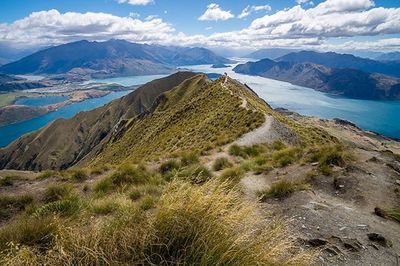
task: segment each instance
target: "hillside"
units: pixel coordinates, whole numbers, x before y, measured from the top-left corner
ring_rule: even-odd
[[[398,142],[365,132],[344,120],[323,120],[303,116],[284,110],[274,110],[247,86],[225,76],[212,81],[202,74],[179,72],[171,76],[148,83],[128,95],[105,106],[89,112],[83,112],[69,120],[58,120],[37,132],[25,136],[0,151],[1,168],[13,168],[23,170],[46,170],[41,172],[0,169],[0,264],[9,265],[177,265],[316,265],[395,265],[400,250],[399,201],[400,146]]]
[[[320,91],[351,98],[362,99],[387,99],[389,100],[400,99],[400,95],[398,90],[399,80],[380,74],[372,74],[354,69],[342,69],[330,68],[325,66],[312,63],[298,63],[281,61],[277,62],[268,59],[264,59],[257,62],[250,62],[236,66],[234,69],[235,72],[244,74],[260,76],[279,80],[291,83],[297,85],[311,88]]]
[[[78,73],[83,76],[90,74],[93,78],[120,76],[135,75],[160,74],[171,73],[175,66],[208,63],[208,64],[219,63],[226,63],[230,60],[218,56],[208,50],[201,48],[186,48],[151,45],[132,43],[121,40],[112,40],[104,42],[98,42],[80,41],[61,45],[42,50],[17,61],[0,67],[0,72],[16,74],[59,74],[71,72]]]
[[[383,61],[400,61],[400,52],[391,52],[389,53],[385,53],[377,57],[376,60]]]
[[[400,63],[395,61],[391,62],[386,62],[376,61],[371,59],[367,59],[348,54],[340,54],[332,52],[322,53],[311,51],[300,51],[302,52],[292,53],[283,56],[276,59],[276,61],[280,61],[298,63],[306,63],[306,62],[318,64],[333,68],[342,69],[347,69],[349,68],[371,73],[378,73],[396,77],[400,77]]]

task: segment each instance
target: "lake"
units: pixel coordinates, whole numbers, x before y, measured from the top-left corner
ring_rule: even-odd
[[[129,93],[131,91],[123,91],[121,92],[113,92],[103,97],[95,98],[72,104],[63,107],[53,112],[48,113],[42,116],[38,117],[25,121],[0,127],[0,147],[4,147],[19,137],[27,133],[38,129],[59,118],[70,118],[81,111],[86,111],[91,110],[104,105],[115,99],[119,98]]]
[[[16,100],[14,104],[18,105],[35,106],[43,106],[57,103],[62,102],[68,99],[70,97],[66,96],[42,96],[40,97],[32,97],[34,98],[27,97],[23,97]]]
[[[320,92],[307,88],[290,84],[290,83],[278,81],[266,78],[235,73],[232,69],[235,65],[227,68],[211,68],[211,65],[202,65],[200,66],[187,66],[181,67],[197,72],[227,74],[231,77],[245,83],[250,87],[262,98],[275,108],[279,107],[288,109],[304,115],[315,116],[328,119],[339,118],[353,122],[361,128],[379,133],[394,138],[400,138],[400,101],[381,101],[361,100],[344,98]]]

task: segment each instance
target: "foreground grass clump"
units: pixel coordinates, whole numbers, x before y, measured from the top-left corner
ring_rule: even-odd
[[[56,201],[67,198],[67,197],[71,196],[73,192],[73,188],[71,185],[67,184],[53,184],[55,185],[51,185],[45,190],[44,194],[44,198],[43,200],[47,203]]]
[[[309,189],[310,187],[309,185],[303,182],[293,182],[282,180],[275,183],[273,183],[269,189],[264,191],[259,192],[258,195],[259,196],[261,200],[265,200],[269,198],[274,198],[283,199],[288,197],[296,191],[305,190]]]
[[[56,177],[60,176],[60,173],[56,171],[51,170],[48,170],[41,172],[38,176],[37,178],[40,179],[47,179],[51,177]]]
[[[239,265],[302,265],[310,262],[310,255],[296,250],[293,245],[293,240],[288,237],[281,223],[272,221],[268,223],[260,215],[252,204],[243,200],[238,191],[229,189],[230,185],[216,181],[211,181],[199,186],[186,181],[174,180],[166,188],[158,203],[147,200],[143,200],[141,205],[136,207],[134,203],[122,203],[117,206],[128,206],[127,211],[120,212],[119,215],[111,216],[99,223],[87,222],[78,220],[59,226],[61,220],[48,217],[41,220],[35,219],[29,224],[28,219],[18,220],[0,230],[0,246],[3,252],[0,256],[0,264],[5,265]],[[96,201],[90,208],[96,205],[102,207],[96,209],[97,214],[112,214],[117,207],[105,199]],[[155,207],[151,215],[145,214],[143,210]],[[117,200],[113,202],[128,202],[125,200]],[[18,229],[23,233],[17,235]],[[16,245],[9,245],[10,241]]]
[[[315,147],[310,149],[309,154],[309,162],[318,162],[321,173],[328,176],[332,174],[333,172],[332,168],[335,166],[343,167],[347,165],[348,162],[354,160],[353,156],[341,145],[337,144],[335,145],[324,145]]]
[[[88,178],[88,174],[87,174],[86,170],[82,169],[77,169],[79,170],[73,170],[71,174],[71,177],[74,181],[81,182],[87,179]]]
[[[213,169],[214,171],[218,171],[222,170],[226,168],[232,167],[233,165],[227,158],[223,157],[216,159],[213,164]]]
[[[34,199],[32,195],[28,194],[23,194],[25,195],[5,196],[0,196],[0,221],[5,220],[10,218],[15,214],[23,210],[30,204],[34,201]]]
[[[59,225],[58,225],[57,221],[50,217],[43,218],[21,217],[15,221],[5,226],[0,229],[0,252],[6,250],[10,248],[10,243],[26,246],[32,247],[38,250],[44,250],[50,247],[54,239],[55,234]],[[12,264],[12,263],[8,265],[23,265],[21,264]]]
[[[220,178],[221,180],[234,183],[235,184],[239,182],[244,175],[244,171],[239,167],[235,167],[226,169],[221,173]]]
[[[244,158],[253,157],[259,155],[262,151],[262,150],[261,146],[255,145],[248,147],[250,146],[241,146],[234,144],[230,146],[229,150],[229,154],[235,156]]]
[[[7,176],[3,177],[0,177],[0,187],[13,186],[15,180],[19,178],[18,177],[12,176]]]
[[[104,178],[96,183],[94,187],[94,191],[98,193],[106,193],[121,187],[137,184],[142,184],[146,182],[150,177],[150,173],[146,169],[146,168],[142,166],[123,165],[109,176]]]
[[[272,155],[273,160],[275,165],[279,167],[283,167],[287,166],[296,162],[300,159],[302,155],[302,151],[300,148],[296,147],[289,147],[287,148],[281,149],[274,152]]]

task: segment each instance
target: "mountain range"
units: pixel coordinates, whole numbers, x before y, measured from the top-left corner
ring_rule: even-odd
[[[301,55],[305,62],[296,63],[298,62],[274,61],[269,59],[265,59],[255,62],[249,62],[245,64],[241,64],[235,67],[234,71],[242,74],[255,75],[279,80],[289,82],[296,85],[307,87],[320,91],[331,93],[351,98],[364,99],[400,99],[400,80],[385,75],[374,73],[370,73],[355,69],[343,68],[345,69],[334,68],[319,64],[310,63],[302,53]],[[280,60],[298,58],[293,55],[289,56],[281,57]]]
[[[132,43],[121,40],[111,40],[104,42],[90,42],[85,40],[57,46],[42,50],[21,59],[15,62],[4,65],[0,67],[0,72],[8,74],[56,74],[73,73],[81,75],[89,75],[92,77],[107,77],[133,75],[160,74],[170,73],[174,70],[176,66],[202,64],[228,63],[232,62],[225,58],[218,56],[209,50],[202,48],[172,47],[153,45]]]
[[[379,73],[396,77],[400,77],[400,62],[392,61],[385,62],[368,59],[359,57],[349,54],[340,54],[333,52],[322,53],[311,51],[300,51],[302,52],[290,53],[280,57],[275,60],[280,61],[296,63],[305,63],[307,62],[321,65],[332,68],[343,69],[353,69],[360,70],[365,72],[374,73]]]
[[[263,59],[267,58],[269,59],[273,59],[273,60],[283,56],[287,54],[295,52],[299,52],[301,50],[295,49],[294,49],[274,48],[268,48],[264,49],[261,49],[253,52],[245,56],[247,58],[259,59]]]

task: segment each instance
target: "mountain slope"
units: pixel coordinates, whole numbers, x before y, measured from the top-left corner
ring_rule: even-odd
[[[178,65],[183,65],[205,63],[212,64],[217,62],[222,63],[229,62],[229,60],[218,56],[208,50],[201,48],[191,48],[169,47],[132,43],[120,40],[111,40],[104,42],[97,42],[81,41],[65,44],[40,51],[15,62],[0,67],[0,72],[18,74],[25,74],[29,73],[40,74],[58,74],[65,73],[75,70],[88,73],[95,77],[103,76],[161,74],[170,73]]]
[[[87,112],[82,112],[71,119],[60,119],[55,121],[39,131],[26,135],[17,140],[4,149],[0,150],[0,168],[36,169],[65,168],[79,161],[111,134],[113,128],[117,125],[120,120],[130,118],[148,110],[158,95],[178,85],[184,80],[195,75],[193,73],[185,72],[180,72],[165,79],[156,80],[141,87],[123,98],[114,101],[100,108]]]
[[[261,49],[251,53],[244,57],[248,58],[261,59],[267,58],[270,59],[275,59],[294,52],[298,52],[300,50],[293,49],[273,48],[268,48],[266,49]]]
[[[340,54],[332,52],[322,53],[311,51],[302,51],[297,53],[291,53],[276,59],[277,61],[281,61],[299,63],[303,63],[308,62],[323,65],[327,67],[342,69],[350,68],[360,70],[367,72],[384,74],[397,77],[400,77],[400,62],[383,62],[357,57],[353,55],[347,54]]]
[[[268,59],[264,59],[257,62],[250,62],[236,66],[234,69],[235,72],[244,74],[255,75],[275,79],[292,83],[296,85],[307,87],[320,91],[341,95],[346,97],[362,99],[399,99],[400,95],[396,86],[400,83],[399,80],[379,74],[372,74],[353,69],[335,69],[312,63],[297,63],[280,61],[276,62]]]
[[[389,53],[386,53],[381,55],[376,58],[376,60],[385,61],[400,61],[400,52],[393,52]]]

